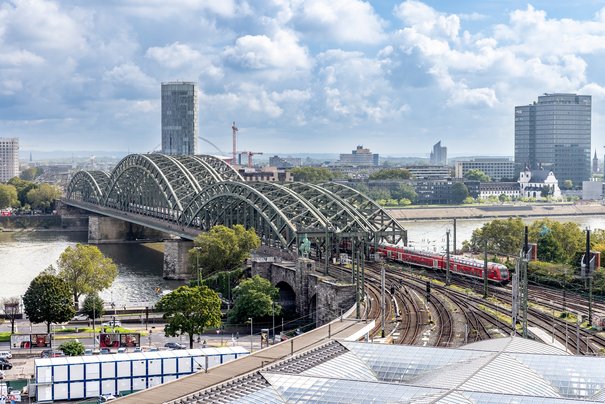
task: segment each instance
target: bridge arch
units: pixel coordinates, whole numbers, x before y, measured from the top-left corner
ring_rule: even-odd
[[[282,313],[284,317],[293,316],[297,312],[296,295],[294,287],[287,282],[282,280],[278,282],[275,286],[279,289],[279,302],[282,307]]]
[[[98,204],[102,203],[106,187],[109,181],[109,176],[104,171],[79,171],[74,176],[68,185],[66,192],[67,198],[84,202]]]

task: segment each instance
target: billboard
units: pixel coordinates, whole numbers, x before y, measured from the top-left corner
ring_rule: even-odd
[[[45,348],[50,346],[50,336],[47,334],[12,334],[10,339],[11,349],[22,349],[41,348]]]
[[[140,333],[101,333],[99,336],[99,346],[102,348],[108,348],[131,347],[140,347]]]

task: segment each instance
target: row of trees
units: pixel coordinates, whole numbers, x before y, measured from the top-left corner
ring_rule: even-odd
[[[37,209],[41,210],[45,212],[50,212],[54,206],[55,200],[61,196],[61,192],[58,187],[48,184],[38,184],[15,177],[4,184],[0,184],[0,209],[12,207],[12,208]]]

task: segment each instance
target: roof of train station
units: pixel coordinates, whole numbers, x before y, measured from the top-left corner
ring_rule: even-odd
[[[541,403],[602,402],[605,398],[605,358],[574,356],[549,345],[525,339],[507,337],[474,343],[458,348],[444,348],[392,345],[332,340],[308,351],[259,370],[171,401],[163,401],[176,404],[195,403],[279,403],[302,402],[327,403],[374,402],[438,403]],[[237,366],[237,360],[225,366]]]

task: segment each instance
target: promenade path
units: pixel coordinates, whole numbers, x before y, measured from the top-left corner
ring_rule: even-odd
[[[337,320],[301,335],[264,349],[242,358],[210,369],[206,372],[200,372],[138,392],[117,400],[123,403],[153,404],[170,401],[189,395],[206,388],[219,384],[260,369],[265,366],[311,349],[324,343],[330,339],[347,339],[356,340],[362,337],[367,331],[373,327],[373,321],[369,322],[345,318],[343,321]]]
[[[568,216],[597,215],[605,215],[605,206],[596,204],[587,205],[571,204],[527,205],[505,205],[467,206],[450,206],[434,207],[400,208],[388,209],[388,212],[396,219],[401,221],[412,220],[426,220],[449,219],[458,218],[458,219],[524,217]]]

